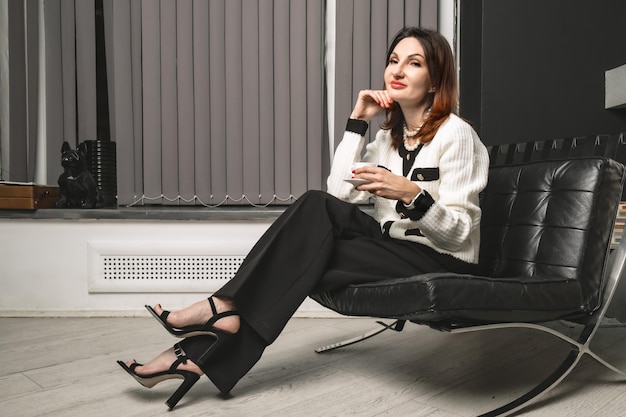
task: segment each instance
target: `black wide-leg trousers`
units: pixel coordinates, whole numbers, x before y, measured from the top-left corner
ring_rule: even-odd
[[[241,319],[240,331],[208,355],[204,355],[216,340],[210,336],[198,336],[185,339],[180,343],[188,357],[197,364],[220,390],[226,393],[245,375],[260,358],[265,348],[275,340],[297,309],[309,294],[320,291],[336,289],[348,285],[439,271],[469,272],[473,266],[447,255],[443,255],[423,245],[406,241],[387,238],[382,234],[379,223],[356,205],[344,202],[325,192],[309,191],[288,208],[268,229],[251,250],[233,278],[213,295],[233,298]]]

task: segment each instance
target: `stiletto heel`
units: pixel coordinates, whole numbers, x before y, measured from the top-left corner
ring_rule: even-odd
[[[184,354],[180,346],[177,343],[174,347],[174,351],[177,357],[170,367],[167,371],[158,372],[143,376],[139,375],[135,372],[135,368],[143,365],[136,362],[128,366],[122,361],[117,361],[118,364],[138,382],[143,386],[147,388],[151,388],[163,381],[171,379],[183,379],[182,383],[166,402],[170,410],[173,409],[180,400],[199,379],[200,375],[195,372],[177,369],[178,365],[186,363],[189,358]]]
[[[219,320],[225,317],[236,315],[238,315],[237,310],[234,310],[218,313],[212,297],[209,297],[208,300],[212,309],[213,315],[204,325],[192,325],[179,328],[175,328],[167,323],[167,318],[171,312],[165,310],[159,315],[151,306],[147,305],[145,307],[152,315],[168,332],[176,337],[183,338],[202,335],[209,335],[216,336],[216,333],[230,334],[227,332],[215,329],[213,325]]]

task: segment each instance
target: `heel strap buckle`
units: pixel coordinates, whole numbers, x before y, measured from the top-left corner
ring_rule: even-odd
[[[187,363],[187,357],[185,353],[179,343],[175,343],[177,344],[174,344],[174,352],[177,358],[177,362],[179,362],[185,364]]]

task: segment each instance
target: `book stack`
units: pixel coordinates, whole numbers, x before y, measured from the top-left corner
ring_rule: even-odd
[[[612,235],[611,242],[611,246],[614,250],[621,243],[622,237],[623,239],[624,228],[626,224],[626,201],[622,201],[619,206],[616,221]]]

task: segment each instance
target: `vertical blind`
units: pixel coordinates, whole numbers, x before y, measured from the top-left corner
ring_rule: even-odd
[[[2,59],[8,59],[7,74],[3,75],[8,81],[7,99],[9,116],[0,126],[0,133],[9,139],[3,142],[9,149],[2,149],[2,153],[9,153],[8,170],[2,167],[2,179],[14,181],[36,181],[55,185],[61,172],[61,147],[63,140],[73,144],[79,141],[96,139],[96,95],[94,2],[80,0],[55,0],[39,1],[29,0],[24,2],[8,1],[7,26],[0,30],[6,30],[8,35],[8,52]],[[36,156],[42,163],[41,172],[36,173]],[[38,147],[42,140],[44,145]]]
[[[95,140],[97,128],[96,92],[95,35],[94,23],[95,3],[78,0],[43,1],[45,25],[45,63],[44,96],[46,113],[44,125],[39,128],[45,129],[47,179],[49,183],[56,183],[58,175],[62,172],[61,162],[61,143],[66,140],[72,145],[85,140]]]
[[[325,2],[313,0],[195,0],[131,2],[127,0],[110,2],[109,43],[115,82],[112,116],[113,135],[118,144],[118,203],[123,204],[167,203],[216,205],[241,203],[259,205],[288,203],[307,190],[323,188],[328,169],[327,126],[324,56],[325,30]],[[334,105],[336,120],[345,120],[360,89],[381,85],[386,48],[392,36],[405,24],[437,28],[437,0],[341,0],[336,3],[336,53]],[[343,122],[335,125],[335,141],[341,138]]]
[[[103,0],[111,138],[117,145],[118,204],[201,204],[214,206],[222,204],[288,204],[308,189],[323,189],[333,146],[329,146],[328,123],[333,123],[333,141],[338,142],[359,89],[382,87],[386,48],[392,36],[405,24],[437,28],[437,0],[198,0]],[[36,153],[44,154],[47,183],[54,184],[61,171],[59,150],[64,139],[73,144],[97,138],[94,1],[80,0],[31,0],[23,2],[8,2],[8,32],[10,81],[10,121],[0,127],[1,134],[10,136],[10,172],[7,179],[33,181],[31,165]],[[334,65],[327,68],[325,58],[328,29],[335,34]],[[336,27],[326,28],[327,3],[335,17]],[[334,78],[333,91],[328,93],[326,76]],[[35,137],[43,137],[45,145],[37,150]],[[329,96],[332,114],[327,114]]]
[[[322,161],[324,142],[324,69],[323,65],[324,3],[317,0],[217,0],[142,1],[115,0],[107,3],[107,43],[113,84],[111,106],[112,138],[118,143],[118,203],[199,204],[210,205],[287,203],[309,188],[320,188],[324,180]]]

